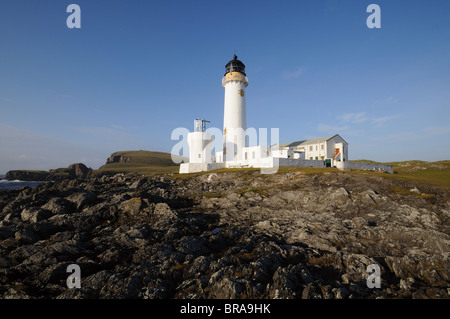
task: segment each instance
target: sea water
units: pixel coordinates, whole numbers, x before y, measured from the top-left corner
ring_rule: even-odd
[[[48,182],[42,181],[27,181],[15,180],[11,181],[3,179],[0,179],[0,191],[5,190],[15,190],[20,189],[24,187],[29,187],[33,188],[41,184],[46,183]]]

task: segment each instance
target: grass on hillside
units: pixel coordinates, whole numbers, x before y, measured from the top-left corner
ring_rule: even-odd
[[[133,173],[145,175],[149,175],[169,173],[176,173],[179,171],[179,167],[177,166],[127,166],[120,163],[113,163],[115,164],[110,164],[106,167],[102,167],[95,172],[107,173],[105,172],[118,173]]]
[[[112,156],[119,156],[130,157],[131,161],[127,163],[116,163],[106,164],[102,167],[111,165],[120,164],[125,164],[125,166],[140,166],[140,167],[148,165],[151,166],[179,166],[175,163],[172,160],[171,154],[162,152],[144,151],[122,151],[113,153]]]
[[[394,174],[390,174],[382,172],[365,170],[358,170],[354,169],[342,171],[336,168],[293,167],[282,167],[278,168],[278,173],[298,172],[300,171],[306,174],[321,174],[326,172],[360,174],[378,176],[386,178],[420,182],[437,186],[447,189],[450,189],[450,161],[429,162],[421,161],[405,161],[401,162],[381,163],[378,164],[393,165]],[[259,171],[259,168],[232,168],[230,169],[222,169],[206,172],[183,174],[174,174],[178,178],[190,178],[201,174],[222,173],[226,172],[231,173],[236,172],[252,172]],[[377,163],[377,162],[365,160],[366,163]]]
[[[383,174],[383,176],[387,178],[400,179],[411,181],[416,181],[434,185],[449,189],[450,189],[450,160],[431,162],[414,160],[410,161],[391,162],[383,163],[379,163],[380,164],[392,165],[394,174]],[[353,161],[354,162],[378,163],[379,162],[364,160]],[[365,171],[360,171],[360,172],[377,174],[375,172]]]
[[[177,164],[172,161],[171,154],[160,152],[144,151],[122,151],[113,153],[112,156],[120,156],[129,157],[131,160],[125,163],[110,163],[102,166],[95,172],[128,173],[135,173],[148,175],[179,172],[179,164]]]
[[[169,153],[145,151],[122,151],[111,154],[115,156],[126,156],[131,158],[131,161],[126,163],[112,163],[104,165],[97,170],[97,172],[126,173],[134,173],[146,175],[173,173],[176,178],[188,178],[203,174],[219,173],[248,172],[250,173],[261,170],[258,168],[243,168],[221,169],[214,171],[185,174],[178,174],[179,170],[179,164],[174,163]],[[356,174],[374,175],[392,179],[397,179],[420,182],[435,185],[446,189],[450,189],[450,161],[429,162],[416,160],[408,161],[381,163],[369,160],[356,160],[350,162],[373,163],[384,164],[393,166],[394,174],[390,174],[365,170],[345,170],[345,172]],[[309,174],[319,174],[327,172],[343,172],[335,168],[292,167],[280,167],[277,173],[283,173],[300,171]]]

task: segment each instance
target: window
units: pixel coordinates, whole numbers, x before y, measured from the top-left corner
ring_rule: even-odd
[[[315,149],[317,152],[318,148],[318,145],[316,145]]]
[[[324,150],[324,144],[321,144],[321,150]]]
[[[247,152],[245,152],[245,160],[247,160]]]
[[[201,158],[201,154],[198,154],[198,158]]]
[[[252,158],[255,159],[255,151],[253,151],[252,154]]]
[[[310,146],[309,149],[309,151],[313,151],[313,146]]]

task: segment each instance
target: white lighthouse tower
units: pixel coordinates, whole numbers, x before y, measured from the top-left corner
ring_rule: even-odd
[[[224,108],[223,148],[223,158],[224,162],[228,162],[239,161],[243,159],[243,150],[246,146],[245,140],[246,120],[246,107],[245,90],[248,85],[248,80],[245,73],[245,65],[234,54],[234,59],[230,61],[226,64],[226,71],[221,83],[225,89]]]

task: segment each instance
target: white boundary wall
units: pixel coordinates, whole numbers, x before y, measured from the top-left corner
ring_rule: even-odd
[[[393,174],[393,169],[391,165],[378,164],[364,163],[359,163],[339,162],[334,162],[334,165],[339,169],[358,169],[365,170],[380,171],[384,171],[388,173]]]
[[[281,158],[267,157],[265,158],[261,158],[258,163],[251,163],[243,161],[220,163],[185,163],[181,164],[179,173],[191,173],[214,170],[224,168],[250,167],[259,168],[293,167],[315,167],[322,168],[326,167],[325,161],[321,160],[311,160],[295,159]],[[392,166],[381,164],[359,163],[339,162],[334,160],[333,166],[339,169],[356,169],[378,171],[384,171],[392,174],[393,172]]]
[[[278,166],[281,167],[326,167],[325,161],[321,160],[310,160],[298,159],[278,158],[273,158],[274,165],[272,166],[276,167],[276,162],[274,161],[278,160]]]

